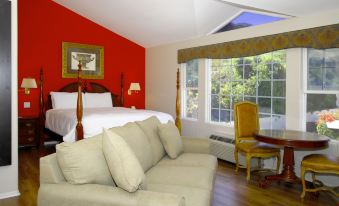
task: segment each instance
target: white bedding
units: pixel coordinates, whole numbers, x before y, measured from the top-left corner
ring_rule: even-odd
[[[148,110],[137,110],[128,108],[118,107],[112,107],[108,108],[85,108],[83,114],[82,122],[84,130],[84,138],[92,137],[93,136],[102,133],[103,128],[109,128],[117,126],[121,126],[129,122],[137,121],[141,121],[148,118],[148,117],[155,116],[163,123],[167,123],[169,120],[174,121],[172,116],[168,114],[160,112]],[[77,122],[76,117],[76,109],[51,109],[46,112],[46,118],[45,127],[54,132],[62,136],[65,142],[75,142],[75,130]]]

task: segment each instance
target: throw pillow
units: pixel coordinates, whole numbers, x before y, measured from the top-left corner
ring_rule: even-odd
[[[116,184],[121,188],[129,192],[134,192],[141,187],[145,179],[145,175],[143,169],[140,164],[134,153],[130,147],[122,137],[115,133],[111,131],[104,129],[102,142],[104,155],[105,157],[110,171]]]
[[[153,116],[149,118],[142,121],[138,121],[136,122],[138,125],[144,132],[150,143],[153,155],[153,165],[155,165],[163,158],[165,154],[165,150],[161,142],[158,132],[158,125],[162,124],[156,116]]]
[[[158,128],[159,135],[162,143],[163,144],[166,151],[166,152],[170,158],[174,159],[178,157],[182,152],[183,154],[183,145],[182,141],[181,136],[177,128],[173,122],[169,121],[168,123],[159,125]]]
[[[66,143],[66,142],[56,145],[56,155],[59,166],[67,181],[72,184],[90,184],[115,185],[106,162],[104,155],[102,151],[102,140],[101,136],[97,136],[72,143]]]

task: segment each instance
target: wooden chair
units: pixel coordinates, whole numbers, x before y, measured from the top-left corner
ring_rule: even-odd
[[[235,131],[235,149],[234,154],[236,162],[236,172],[238,172],[239,166],[238,155],[238,151],[246,155],[247,181],[251,180],[250,179],[251,166],[250,164],[252,156],[258,158],[258,164],[260,170],[261,168],[261,158],[268,158],[277,157],[277,173],[279,172],[280,162],[280,149],[271,147],[269,145],[255,141],[254,136],[260,129],[258,113],[258,106],[254,103],[244,101],[246,102],[241,102],[234,105],[235,121],[234,125]]]
[[[302,161],[301,164],[301,170],[302,192],[301,196],[302,200],[305,196],[305,193],[308,192],[329,191],[337,197],[339,197],[339,193],[335,192],[335,189],[339,187],[330,187],[326,186],[320,181],[315,179],[315,173],[321,173],[334,174],[339,175],[339,157],[323,155],[324,154],[310,154],[312,155],[305,156]],[[308,188],[306,187],[305,178],[305,173],[308,172],[312,172],[312,180],[314,187],[315,188]]]

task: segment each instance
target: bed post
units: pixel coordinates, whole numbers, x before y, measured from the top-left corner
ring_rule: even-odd
[[[82,121],[83,112],[82,95],[82,81],[80,76],[82,68],[81,70],[81,64],[79,60],[78,69],[78,89],[77,106],[76,113],[77,117],[76,134],[76,141],[80,140],[84,138],[83,128]]]
[[[182,126],[181,121],[181,108],[180,91],[180,71],[178,67],[177,71],[176,88],[177,89],[176,92],[176,116],[175,123],[181,135]]]
[[[124,76],[122,72],[121,71],[120,82],[121,80],[120,89],[120,106],[122,107],[124,104]]]
[[[43,73],[43,69],[41,66],[40,71],[40,85],[39,83],[40,91],[39,108],[39,129],[40,137],[39,146],[45,145],[44,144],[44,133],[43,133],[45,117],[44,116],[44,100],[43,95],[44,97],[43,90],[44,82]]]

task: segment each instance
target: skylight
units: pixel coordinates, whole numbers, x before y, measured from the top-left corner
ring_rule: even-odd
[[[217,33],[232,30],[247,27],[259,25],[268,23],[278,21],[285,19],[286,18],[280,17],[267,15],[265,14],[261,14],[250,12],[242,12],[241,14],[236,17],[231,21],[227,24],[217,31],[214,33]]]

